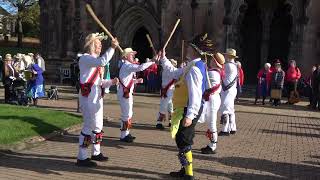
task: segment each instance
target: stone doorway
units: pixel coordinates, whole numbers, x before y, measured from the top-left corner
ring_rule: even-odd
[[[147,37],[146,39],[146,34],[150,34],[146,28],[144,27],[142,27],[138,29],[135,34],[132,41],[132,48],[136,51],[138,52],[136,56],[139,60],[140,63],[144,63],[146,59],[146,58],[150,58],[150,60],[153,56],[153,51],[148,42]]]
[[[270,29],[269,51],[268,59],[272,62],[275,59],[280,59],[283,64],[283,68],[287,67],[288,58],[291,44],[289,38],[291,34],[293,23],[293,18],[291,14],[291,11],[292,7],[289,3],[279,2],[278,6],[273,15],[272,24],[271,22]]]
[[[241,43],[240,41],[241,55],[242,55],[240,60],[243,65],[241,66],[244,70],[246,82],[251,84],[256,82],[256,75],[259,69],[260,69],[261,55],[262,30],[262,25],[260,8],[259,8],[257,0],[247,0],[247,8],[243,18],[242,24],[240,25],[240,29]]]

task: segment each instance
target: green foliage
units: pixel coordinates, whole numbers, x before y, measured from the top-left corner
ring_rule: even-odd
[[[25,54],[30,53],[34,53],[34,55],[37,51],[38,53],[38,49],[34,48],[27,48],[23,47],[25,48],[11,47],[0,47],[0,55],[3,57],[5,57],[5,54],[10,54],[14,55],[18,53],[22,53]]]
[[[75,115],[63,112],[37,108],[6,105],[0,105],[0,144],[12,144],[34,136],[43,135],[51,133],[54,131],[64,129],[73,125],[81,123],[81,118]]]
[[[21,13],[22,21],[23,33],[25,37],[39,37],[40,31],[40,8],[39,4],[36,4],[30,7],[26,10],[22,12]]]

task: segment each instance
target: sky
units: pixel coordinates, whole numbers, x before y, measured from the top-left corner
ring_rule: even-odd
[[[12,14],[16,14],[17,12],[18,11],[7,2],[2,2],[1,4],[0,2],[0,6],[6,10],[10,13]]]

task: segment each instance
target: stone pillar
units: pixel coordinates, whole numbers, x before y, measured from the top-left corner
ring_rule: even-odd
[[[191,2],[192,14],[192,36],[195,36],[195,28],[196,14],[198,6],[198,4],[196,0],[192,0]]]

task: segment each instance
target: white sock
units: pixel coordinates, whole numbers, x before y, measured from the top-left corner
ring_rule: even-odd
[[[77,159],[82,160],[88,159],[87,158],[87,148],[79,147],[79,150]]]
[[[129,130],[124,130],[126,131],[121,131],[121,137],[120,138],[122,139],[126,137],[129,133]]]
[[[92,151],[92,155],[96,156],[100,154],[101,153],[100,150],[100,144],[93,144]]]

